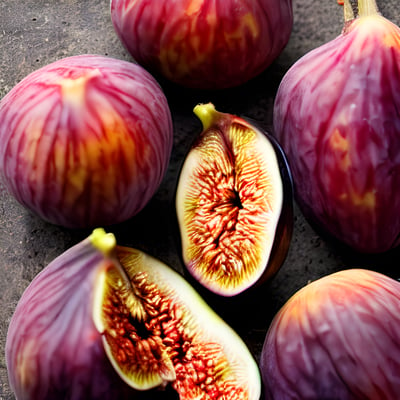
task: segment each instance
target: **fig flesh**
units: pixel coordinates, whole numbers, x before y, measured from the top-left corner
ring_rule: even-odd
[[[0,102],[0,174],[7,189],[19,202],[47,221],[70,228],[89,228],[122,222],[137,214],[149,201],[159,187],[167,168],[172,148],[173,131],[171,114],[165,95],[154,78],[140,66],[129,62],[95,55],[83,55],[64,58],[33,72],[16,85]]]
[[[354,250],[365,253],[381,253],[399,245],[400,227],[400,157],[400,28],[387,20],[378,12],[375,1],[359,0],[359,16],[355,19],[345,1],[345,27],[338,37],[305,55],[292,66],[281,81],[274,104],[274,127],[275,135],[286,152],[293,175],[296,197],[304,214],[318,229]]]
[[[208,290],[224,296],[234,296],[269,278],[278,271],[285,259],[291,238],[293,220],[291,175],[284,154],[273,138],[242,118],[229,114],[219,112],[210,104],[198,104],[193,111],[203,123],[203,130],[191,148],[184,162],[179,179],[176,196],[176,213],[180,232],[182,259],[190,274]]]
[[[262,72],[276,59],[288,42],[293,25],[292,0],[200,0],[111,0],[111,18],[116,32],[121,41],[136,61],[152,72],[159,74],[176,83],[187,87],[205,89],[221,89],[239,85],[249,80]]]
[[[158,260],[136,249],[118,246],[114,235],[105,233],[103,229],[96,229],[88,238],[68,250],[47,266],[32,282],[21,297],[9,326],[6,347],[6,358],[10,384],[18,399],[40,400],[55,399],[114,399],[143,398],[149,391],[172,387],[182,400],[233,398],[243,400],[259,400],[261,382],[257,364],[242,340],[222,319],[215,314],[187,282],[176,272]]]
[[[358,269],[351,269],[337,272],[314,281],[301,289],[291,297],[274,318],[267,333],[261,354],[260,366],[265,387],[266,399],[321,400],[326,399],[355,400],[368,399],[397,400],[400,392],[400,282],[374,271]]]

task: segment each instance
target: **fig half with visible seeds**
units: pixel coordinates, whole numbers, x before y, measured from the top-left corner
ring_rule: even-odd
[[[263,282],[278,271],[286,257],[292,233],[293,216],[292,183],[290,172],[285,156],[279,145],[271,136],[257,128],[254,124],[234,115],[218,112],[212,103],[196,105],[194,112],[202,122],[203,130],[191,148],[184,162],[179,179],[176,196],[176,211],[180,234],[183,261],[191,275],[207,289],[219,295],[232,296],[239,294],[257,283]]]
[[[176,272],[158,260],[136,249],[117,246],[114,235],[105,233],[103,229],[96,229],[90,236],[54,260],[33,280],[20,299],[9,326],[6,347],[6,358],[10,384],[18,400],[80,399],[154,399],[158,389],[173,388],[182,400],[234,398],[239,400],[259,400],[261,382],[257,364],[240,337],[219,317],[208,306],[188,283]]]

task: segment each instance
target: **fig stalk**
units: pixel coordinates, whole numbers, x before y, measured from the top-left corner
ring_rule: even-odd
[[[342,3],[344,7],[344,16],[345,24],[346,24],[352,21],[355,17],[352,5],[351,4],[350,0],[346,0]]]
[[[376,3],[376,0],[359,0],[358,3],[358,12],[359,16],[363,16],[361,17],[368,16],[379,15],[379,12],[378,7]]]

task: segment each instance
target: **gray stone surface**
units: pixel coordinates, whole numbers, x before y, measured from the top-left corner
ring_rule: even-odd
[[[196,91],[176,90],[165,83],[164,87],[173,113],[175,134],[173,154],[167,174],[159,190],[147,207],[133,219],[113,228],[118,240],[122,244],[141,248],[158,257],[179,271],[182,270],[170,223],[170,216],[173,211],[174,188],[179,169],[191,141],[201,128],[191,111],[196,103],[212,101],[218,110],[248,116],[258,121],[266,130],[271,128],[273,99],[280,80],[291,64],[308,51],[336,37],[342,30],[342,11],[335,1],[294,0],[294,27],[290,42],[280,57],[259,77],[240,88],[219,93],[204,93]],[[122,59],[131,60],[114,33],[109,14],[109,0],[1,0],[0,8],[0,97],[4,96],[14,85],[32,71],[62,57],[87,53],[97,53]],[[273,315],[294,292],[308,282],[340,269],[356,266],[378,269],[395,277],[400,277],[398,252],[383,256],[360,256],[336,247],[315,232],[296,207],[293,239],[286,262],[277,275],[258,296],[243,300],[241,304],[224,302],[218,311],[240,334],[258,360],[266,331]],[[4,352],[8,324],[19,298],[33,277],[60,253],[86,236],[88,232],[63,229],[44,222],[20,206],[0,187],[0,400],[14,399],[8,384]],[[381,12],[389,19],[399,24],[398,0],[378,1]],[[237,307],[242,307],[243,315],[239,312]]]

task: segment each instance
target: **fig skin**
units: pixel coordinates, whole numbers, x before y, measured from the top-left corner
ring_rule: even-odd
[[[274,133],[286,152],[293,175],[297,200],[304,214],[317,229],[353,250],[364,253],[381,253],[399,245],[400,227],[400,194],[398,190],[400,183],[400,41],[400,29],[377,12],[375,2],[366,1],[358,3],[362,13],[357,18],[347,21],[343,32],[335,39],[305,55],[292,66],[281,81],[274,104]]]
[[[284,153],[275,139],[267,133],[257,128],[254,122],[234,115],[218,112],[212,103],[197,105],[193,110],[203,124],[203,130],[193,144],[186,157],[181,170],[178,182],[175,202],[182,260],[187,270],[193,278],[205,288],[218,295],[229,297],[238,295],[265,282],[273,277],[285,261],[291,239],[293,227],[293,191],[291,173]]]
[[[314,400],[335,399],[342,400],[369,399],[396,400],[400,390],[400,282],[374,271],[358,269],[350,269],[331,274],[309,284],[301,289],[291,297],[274,318],[267,333],[260,357],[260,367],[265,388],[265,399],[305,399]]]
[[[156,80],[140,66],[129,62],[96,55],[83,55],[65,58],[43,67],[24,78],[0,102],[0,174],[7,189],[19,202],[45,220],[69,228],[90,228],[122,222],[137,214],[148,202],[157,190],[165,174],[172,149],[173,131],[171,114],[165,95]]]
[[[257,364],[240,337],[214,313],[187,282],[176,272],[158,260],[138,250],[127,247],[117,246],[115,236],[96,228],[91,235],[59,256],[37,275],[22,295],[10,322],[6,344],[6,361],[10,384],[18,400],[39,400],[144,399],[169,398],[167,389],[175,390],[182,400],[206,399],[215,400],[231,395],[240,400],[259,400],[261,388],[261,380]]]
[[[116,32],[121,41],[136,61],[149,70],[185,87],[205,89],[222,89],[240,85],[261,73],[276,59],[288,42],[293,24],[292,0],[219,0],[215,1],[209,0],[196,1],[188,0],[111,0],[111,18]]]

